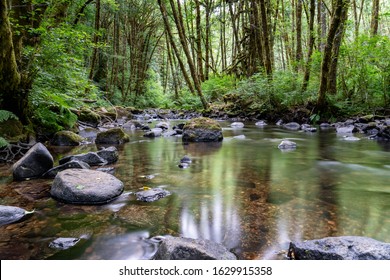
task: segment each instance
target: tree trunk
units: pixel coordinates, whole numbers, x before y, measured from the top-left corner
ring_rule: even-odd
[[[196,41],[197,65],[198,75],[200,80],[204,82],[205,78],[203,74],[203,65],[202,46],[202,36],[201,21],[201,17],[200,4],[199,0],[195,0],[196,10],[196,35],[197,33]],[[206,53],[207,51],[207,44],[206,46]]]
[[[302,0],[297,0],[296,5],[296,57],[295,55],[296,65],[295,70],[298,71],[301,69],[301,64],[303,56],[302,45]]]
[[[194,87],[191,82],[186,70],[183,62],[181,59],[179,51],[174,40],[172,32],[168,18],[167,11],[165,5],[162,1],[163,0],[158,0],[158,2],[163,19],[166,32],[170,42],[170,44],[174,52],[179,64],[181,71],[189,89],[191,93],[195,93],[195,91]]]
[[[264,61],[266,73],[269,79],[272,79],[272,65],[271,56],[270,41],[269,32],[268,28],[269,28],[268,24],[266,6],[265,0],[260,0],[261,19],[262,23],[262,29],[264,41],[264,55],[265,63]]]
[[[378,0],[373,0],[372,7],[371,22],[370,26],[371,36],[375,36],[378,34],[379,16],[379,7],[380,1]]]
[[[309,22],[308,39],[309,37],[308,46],[307,59],[306,61],[305,70],[302,87],[302,92],[306,92],[310,77],[311,65],[312,58],[311,57],[313,53],[314,43],[315,39],[314,32],[315,9],[315,0],[310,0],[310,15]]]
[[[332,62],[332,58],[334,49],[333,47],[336,36],[340,26],[345,23],[342,21],[347,17],[343,17],[343,13],[346,13],[348,9],[349,0],[337,0],[335,4],[334,10],[331,23],[327,37],[327,41],[325,46],[321,68],[320,86],[318,94],[317,105],[317,111],[322,112],[326,112],[328,105],[326,95],[328,91],[329,79],[329,75]]]
[[[90,71],[89,75],[89,79],[93,79],[94,75],[95,67],[98,56],[98,49],[97,45],[99,40],[99,36],[98,34],[100,27],[100,0],[96,0],[95,21],[95,32],[93,40],[94,46],[91,61]]]
[[[175,5],[174,0],[169,0],[171,6],[173,15],[179,35],[180,41],[186,57],[188,65],[189,65],[190,71],[195,88],[199,97],[204,108],[204,109],[208,109],[209,106],[204,97],[202,93],[200,81],[199,81],[195,66],[193,61],[188,47],[184,28],[183,19],[181,13],[181,7],[180,0],[177,1],[177,11]],[[160,0],[159,3],[163,3]]]
[[[0,108],[7,110],[12,112],[25,122],[27,121],[27,117],[25,113],[27,101],[27,93],[20,89],[21,77],[18,69],[13,42],[11,26],[8,16],[9,12],[7,0],[0,0],[0,82]]]

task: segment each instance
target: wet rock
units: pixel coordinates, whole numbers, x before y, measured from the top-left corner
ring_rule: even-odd
[[[233,139],[243,140],[247,138],[246,137],[245,135],[236,135],[238,136],[234,136]]]
[[[196,118],[191,120],[184,126],[183,131],[183,142],[219,142],[223,140],[222,128],[218,122],[214,120],[207,118],[202,117],[200,118]]]
[[[97,168],[96,171],[99,171],[104,172],[109,174],[114,175],[115,171],[115,168],[113,167],[108,167],[104,168]]]
[[[171,195],[172,194],[168,191],[161,188],[154,188],[152,189],[146,190],[135,193],[137,200],[145,202],[153,202],[161,199],[167,196]]]
[[[161,128],[163,130],[167,130],[171,127],[170,126],[168,122],[160,122],[156,124],[155,127],[156,128]]]
[[[357,137],[351,136],[346,135],[346,136],[343,137],[343,140],[347,141],[351,141],[352,142],[361,140],[361,139]]]
[[[98,129],[90,127],[85,127],[79,131],[79,136],[80,136],[89,140],[92,141],[92,139],[96,138],[97,134],[99,131]]]
[[[60,131],[56,133],[50,143],[54,146],[77,146],[81,144],[85,139],[79,135],[73,132],[69,131]]]
[[[67,156],[59,160],[59,164],[61,165],[68,162],[72,160],[81,161],[86,163],[91,166],[103,165],[107,164],[107,161],[96,153],[97,152],[91,152],[87,153]]]
[[[284,150],[291,150],[296,149],[297,145],[295,142],[288,140],[283,140],[278,146],[279,149]]]
[[[255,123],[255,125],[259,127],[262,127],[267,125],[268,124],[264,121],[262,120]]]
[[[49,244],[49,247],[55,249],[62,250],[66,250],[76,245],[80,240],[79,238],[57,238]]]
[[[96,113],[88,109],[82,109],[78,114],[78,120],[82,122],[86,123],[95,127],[100,123],[101,117]]]
[[[385,126],[383,127],[382,127],[376,135],[375,139],[379,140],[390,141],[390,126]]]
[[[243,128],[245,126],[244,123],[240,122],[234,122],[229,125],[233,128]]]
[[[3,225],[14,223],[21,220],[22,219],[27,215],[32,213],[18,207],[10,206],[0,205],[0,226]]]
[[[312,126],[312,125],[307,124],[303,124],[301,127],[301,128],[304,132],[308,132],[313,133],[317,131],[317,128]]]
[[[152,129],[144,134],[143,136],[148,138],[152,138],[161,137],[162,135],[162,131],[164,131],[160,128],[155,128],[153,129]]]
[[[282,121],[281,119],[277,121],[276,124],[278,126],[282,126],[284,122],[283,123],[283,119]]]
[[[136,128],[136,126],[134,122],[133,121],[129,121],[127,122],[122,125],[122,127],[123,129],[128,130],[135,130]]]
[[[339,134],[351,134],[359,131],[358,130],[354,125],[348,125],[346,126],[340,126],[336,127],[336,132]]]
[[[283,126],[285,129],[292,130],[299,130],[301,129],[301,125],[295,122],[291,122],[289,123],[283,125]]]
[[[289,258],[299,260],[390,260],[390,244],[381,242],[370,238],[357,236],[343,236],[339,237],[330,237],[316,240],[312,240],[301,242],[291,242],[288,254]]]
[[[90,165],[85,162],[77,160],[72,160],[70,161],[65,163],[61,165],[55,167],[46,172],[42,175],[42,177],[47,178],[55,178],[55,177],[58,173],[67,169],[90,169]]]
[[[124,186],[122,182],[110,174],[100,171],[80,169],[69,169],[58,173],[53,182],[50,193],[55,198],[66,203],[77,204],[102,204],[110,202],[117,197],[123,192]]]
[[[330,129],[332,127],[331,124],[327,123],[321,123],[320,126],[321,129]]]
[[[23,180],[31,178],[35,178],[39,177],[53,167],[54,162],[53,161],[53,157],[44,145],[40,143],[37,143],[31,148],[29,150],[24,156],[13,165],[13,176],[14,180]]]
[[[227,250],[225,247],[220,244],[207,240],[195,239],[180,237],[167,237],[163,239],[155,256],[154,257],[155,260],[235,260],[237,259],[235,255]]]
[[[182,163],[186,163],[190,164],[192,161],[190,157],[186,156],[182,157],[184,158],[181,158],[180,162]]]
[[[112,147],[104,148],[102,149],[95,153],[102,158],[109,164],[115,163],[118,159],[119,158],[118,151],[116,147],[110,146]]]
[[[114,128],[106,131],[100,132],[97,135],[95,142],[97,144],[123,144],[130,141],[129,135],[126,134],[122,128]]]

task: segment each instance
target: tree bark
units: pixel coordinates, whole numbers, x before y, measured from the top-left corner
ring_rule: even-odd
[[[372,7],[371,22],[370,27],[371,35],[372,37],[377,35],[378,34],[379,18],[379,7],[380,1],[378,0],[373,0]]]
[[[261,14],[262,28],[264,43],[264,55],[265,63],[264,61],[266,73],[269,79],[272,79],[272,67],[270,43],[269,31],[268,28],[269,28],[268,24],[266,6],[265,0],[260,0],[260,8]]]
[[[305,71],[303,81],[302,88],[302,92],[306,92],[307,88],[309,82],[310,76],[312,56],[314,47],[315,40],[314,31],[315,10],[315,0],[310,0],[310,16],[309,20],[308,41],[308,47],[307,58],[305,67]]]
[[[196,14],[196,32],[197,36],[196,38],[196,42],[197,50],[196,48],[197,58],[197,65],[198,75],[200,80],[204,82],[205,78],[203,74],[203,65],[202,46],[202,37],[201,18],[200,4],[199,0],[195,0]],[[207,51],[207,45],[206,47],[206,53]]]
[[[332,62],[332,57],[334,49],[334,42],[338,31],[340,26],[345,23],[342,21],[347,17],[343,17],[343,13],[346,13],[348,9],[349,0],[337,0],[335,4],[331,23],[327,37],[327,41],[325,46],[321,68],[320,86],[318,94],[317,103],[317,111],[322,112],[326,112],[328,105],[327,98],[326,98],[328,90],[329,80],[329,75]]]
[[[301,64],[303,56],[302,45],[302,0],[297,0],[296,5],[296,57],[295,55],[296,65],[295,70],[298,71],[301,69]]]

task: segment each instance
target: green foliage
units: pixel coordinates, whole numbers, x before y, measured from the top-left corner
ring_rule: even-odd
[[[211,76],[208,80],[202,83],[202,91],[205,96],[205,98],[211,102],[217,101],[221,101],[222,100],[222,96],[232,90],[236,87],[236,78],[232,75],[226,75],[218,76],[214,75],[216,76]]]
[[[18,117],[14,114],[12,112],[5,110],[0,110],[0,122],[6,121],[10,119],[13,119],[18,120]]]
[[[8,146],[9,144],[7,140],[0,136],[0,148],[3,148]]]
[[[87,70],[84,63],[85,56],[89,54],[91,45],[90,36],[86,29],[76,28],[66,24],[47,30],[44,25],[37,31],[41,33],[42,42],[41,47],[33,56],[35,57],[35,67],[39,70],[34,82],[31,93],[30,98],[34,113],[33,118],[35,124],[40,127],[51,133],[64,129],[72,128],[77,120],[77,116],[70,111],[71,108],[78,108],[84,105],[81,100],[85,99],[100,100],[99,91],[95,85],[88,79]],[[25,49],[25,53],[30,56],[34,50],[29,49]]]
[[[372,37],[368,35],[361,35],[357,40],[350,44],[344,44],[340,50],[339,77],[339,96],[337,96],[336,105],[352,114],[364,111],[369,111],[378,107],[388,106],[390,103],[390,59],[390,39],[385,36],[380,36]]]

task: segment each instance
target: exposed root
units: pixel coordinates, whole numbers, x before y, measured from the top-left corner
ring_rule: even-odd
[[[31,144],[23,143],[19,142],[16,144],[10,144],[4,148],[0,149],[0,162],[5,163],[12,163],[12,162],[17,160],[23,156],[33,145]]]

